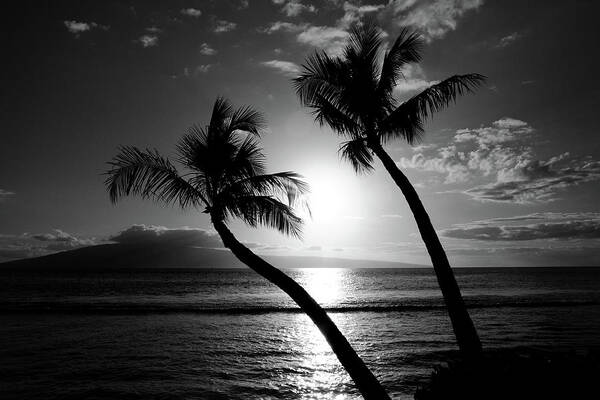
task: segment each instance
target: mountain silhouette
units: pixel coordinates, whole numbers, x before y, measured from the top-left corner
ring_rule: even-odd
[[[23,259],[0,263],[0,270],[102,270],[125,269],[161,268],[240,268],[245,267],[229,250],[221,249],[171,245],[123,244],[103,244],[76,249],[38,257]],[[264,258],[283,268],[337,267],[358,268],[399,268],[426,267],[422,265],[393,262],[310,256],[265,256]]]

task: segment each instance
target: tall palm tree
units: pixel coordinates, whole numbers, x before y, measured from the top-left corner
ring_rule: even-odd
[[[403,76],[403,67],[421,60],[422,42],[418,34],[403,30],[388,51],[382,53],[383,37],[380,30],[371,21],[353,28],[342,56],[332,57],[323,52],[318,52],[308,58],[299,77],[294,79],[295,90],[302,104],[312,109],[316,120],[322,127],[325,123],[346,140],[341,143],[339,150],[341,157],[349,161],[357,173],[370,172],[373,168],[374,155],[378,157],[407,200],[431,259],[449,314],[458,345],[462,353],[472,355],[481,353],[481,344],[475,328],[467,311],[448,259],[427,213],[415,189],[383,147],[389,140],[402,139],[411,144],[418,140],[424,132],[423,125],[428,116],[448,106],[455,101],[457,96],[472,91],[484,82],[484,76],[477,74],[454,75],[426,89],[399,105],[394,96],[394,88]]]
[[[122,147],[118,155],[112,159],[105,183],[113,204],[124,196],[136,195],[168,204],[176,204],[185,209],[198,209],[210,215],[211,222],[225,245],[240,260],[256,272],[277,286],[292,298],[317,326],[365,399],[389,399],[384,389],[321,306],[294,280],[258,256],[237,240],[226,225],[231,218],[239,218],[250,226],[264,225],[294,237],[300,237],[302,220],[296,215],[293,208],[307,188],[301,176],[293,172],[265,173],[265,157],[257,140],[266,125],[263,115],[250,107],[234,109],[226,99],[218,98],[215,103],[209,125],[204,127],[193,126],[177,145],[178,160],[187,171],[182,175],[168,158],[163,157],[155,150],[143,150],[133,147]]]

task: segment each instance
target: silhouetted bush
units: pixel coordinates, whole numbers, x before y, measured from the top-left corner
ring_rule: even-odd
[[[418,388],[414,396],[415,400],[439,400],[444,399],[479,400],[554,399],[593,399],[600,398],[598,382],[600,375],[600,358],[597,354],[577,355],[573,353],[550,353],[532,350],[525,352],[509,352],[503,351],[489,352],[477,360],[453,360],[444,365],[436,367],[428,383]]]

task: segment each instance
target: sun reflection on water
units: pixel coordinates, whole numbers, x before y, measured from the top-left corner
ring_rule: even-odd
[[[294,376],[294,384],[300,392],[301,398],[310,399],[348,399],[348,395],[343,393],[347,388],[349,378],[321,332],[305,314],[298,314],[296,321],[295,330],[301,346],[301,351],[304,356],[299,373]],[[300,283],[323,307],[336,306],[339,300],[344,297],[344,269],[334,268],[318,268],[313,269],[304,269],[300,278]]]
[[[323,306],[335,305],[344,295],[343,279],[344,281],[345,270],[341,268],[314,268],[312,269],[302,269],[302,285],[311,295],[318,302]]]

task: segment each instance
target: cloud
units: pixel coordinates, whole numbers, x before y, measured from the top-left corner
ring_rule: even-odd
[[[386,18],[398,28],[409,26],[420,31],[427,42],[444,37],[450,31],[456,30],[458,26],[458,22],[468,11],[475,10],[483,4],[483,0],[397,0],[389,3],[383,13]]]
[[[403,218],[403,216],[398,214],[384,214],[379,217],[386,219],[398,219]]]
[[[183,15],[191,17],[196,18],[200,17],[202,14],[201,10],[193,8],[188,8],[184,9],[181,9],[180,12]]]
[[[73,34],[77,37],[82,33],[98,28],[99,29],[108,30],[110,26],[101,25],[94,22],[81,22],[73,20],[64,20],[63,23],[69,32]]]
[[[345,29],[337,27],[319,26],[310,26],[297,35],[297,42],[307,45],[317,47],[331,54],[336,55],[340,54],[344,47],[349,34]]]
[[[221,241],[217,235],[208,231],[202,229],[188,228],[187,227],[170,229],[162,226],[145,225],[141,224],[132,226],[109,238],[109,240],[120,244],[137,244],[179,246],[187,246],[211,248],[222,248],[223,246]]]
[[[400,79],[397,85],[394,89],[394,95],[398,97],[411,93],[419,92],[435,84],[440,83],[436,80],[427,80],[425,73],[419,65],[415,64],[408,64],[402,68],[403,79]]]
[[[352,24],[359,22],[365,14],[372,13],[382,10],[385,6],[381,5],[366,5],[358,6],[348,2],[344,2],[340,7],[344,12],[343,16],[332,26],[319,26],[306,23],[298,24],[287,22],[278,21],[265,28],[258,30],[264,33],[271,34],[277,32],[297,33],[296,39],[299,43],[319,48],[333,55],[340,55],[345,45],[349,35],[348,30]],[[293,4],[302,4],[298,1],[274,0],[274,4],[284,4],[286,8]],[[335,6],[339,6],[336,2]]]
[[[157,35],[153,34],[145,34],[138,38],[138,42],[145,48],[157,46],[158,45],[158,41],[159,39]]]
[[[446,184],[470,182],[485,179],[489,181],[467,189],[451,191],[465,194],[479,201],[508,202],[517,204],[554,201],[561,190],[583,183],[600,180],[600,163],[589,157],[574,157],[567,152],[542,160],[536,158],[532,143],[537,139],[535,131],[527,122],[512,118],[501,118],[488,127],[458,130],[449,145],[432,150],[414,153],[410,158],[402,157],[398,164],[401,168],[410,168],[444,175]]]
[[[26,233],[18,235],[6,235],[0,234],[0,260],[4,261],[16,259],[41,256],[67,250],[72,250],[78,248],[97,244],[95,238],[80,238],[59,229],[56,229],[48,233],[35,233],[37,234]]]
[[[303,12],[310,12],[314,13],[318,10],[312,5],[306,5],[301,2],[301,0],[272,0],[273,3],[277,5],[284,5],[281,9],[282,13],[289,17],[295,17],[299,15]]]
[[[559,240],[584,239],[600,239],[600,213],[538,213],[508,218],[499,218],[454,225],[453,227],[439,232],[443,237],[462,239],[471,239],[483,241],[521,241],[554,239]]]
[[[295,77],[299,74],[300,68],[298,65],[292,62],[279,60],[271,60],[267,61],[261,62],[262,65],[273,69],[288,77]]]
[[[219,65],[218,64],[203,64],[199,65],[194,68],[184,67],[183,71],[181,75],[173,75],[172,77],[173,79],[184,78],[195,78],[207,73],[212,70],[215,65]]]
[[[214,55],[218,52],[207,43],[202,43],[200,46],[200,54],[209,56]]]
[[[0,202],[6,199],[15,195],[15,193],[13,192],[1,189],[0,190]]]
[[[362,216],[344,215],[343,218],[349,220],[353,220],[358,221],[363,220],[366,218]]]
[[[228,32],[233,30],[237,27],[236,23],[223,20],[218,20],[214,29],[215,34],[216,33],[221,33]]]
[[[291,32],[295,33],[300,32],[304,30],[309,26],[306,23],[302,24],[298,24],[287,22],[277,21],[272,23],[267,27],[258,30],[261,32],[269,34],[272,34],[276,32]]]
[[[377,12],[385,8],[385,5],[364,5],[358,6],[347,1],[344,2],[342,7],[344,14],[338,22],[338,26],[346,29],[354,24],[359,22],[365,14],[369,14]]]
[[[43,233],[26,233],[18,235],[10,235],[0,234],[0,260],[4,261],[14,259],[43,256],[61,251],[72,250],[83,247],[106,243],[106,240],[99,241],[95,238],[84,238],[78,237],[59,229],[49,232]],[[178,247],[185,246],[190,247],[223,248],[223,244],[217,234],[205,230],[185,227],[171,229],[160,226],[134,225],[114,235],[110,236],[108,240],[115,243],[131,245],[163,246]]]
[[[515,42],[523,37],[523,34],[522,34],[518,32],[514,32],[510,34],[501,38],[497,45],[494,47],[499,48],[503,48],[508,46]]]
[[[306,248],[306,250],[311,251],[321,251],[323,250],[322,246],[312,245],[314,246],[310,246]]]
[[[200,65],[196,67],[195,72],[198,73],[207,73],[212,68],[212,64],[207,64],[203,65]]]

